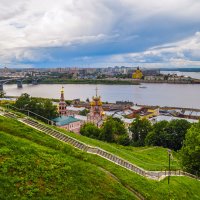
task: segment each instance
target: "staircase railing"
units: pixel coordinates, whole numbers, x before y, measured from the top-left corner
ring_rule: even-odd
[[[39,118],[40,119],[46,123],[50,125],[55,125],[55,122],[38,114],[29,110],[15,107],[15,106],[8,104],[6,104],[7,109],[9,110],[9,109],[13,110],[17,110],[17,111],[21,112],[29,117],[31,116],[36,118],[37,119]]]

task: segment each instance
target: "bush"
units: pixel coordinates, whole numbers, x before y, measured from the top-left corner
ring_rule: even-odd
[[[80,134],[91,138],[98,139],[100,135],[100,129],[93,124],[91,123],[87,123],[83,125],[80,130]]]

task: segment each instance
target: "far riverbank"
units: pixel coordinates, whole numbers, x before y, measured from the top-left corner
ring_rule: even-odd
[[[136,81],[121,79],[114,80],[104,79],[44,79],[39,82],[41,84],[94,84],[111,85],[140,85],[140,83]]]
[[[140,79],[142,80],[126,79],[119,79],[115,78],[105,79],[60,79],[46,78],[48,79],[43,79],[38,83],[43,84],[93,84],[112,85],[139,85],[143,83],[152,83],[159,84],[163,83],[170,84],[200,84],[200,80],[196,79],[186,80],[146,80]]]

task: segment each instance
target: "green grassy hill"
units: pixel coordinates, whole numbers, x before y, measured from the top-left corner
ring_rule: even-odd
[[[91,155],[75,149],[68,145],[56,140],[41,132],[35,130],[13,119],[8,119],[0,116],[0,199],[136,199],[133,190],[138,192],[147,199],[169,199],[167,179],[159,182],[147,179],[125,169],[95,155]],[[170,186],[170,195],[171,199],[200,199],[200,181],[186,177],[171,177]],[[149,161],[150,163],[159,162],[159,157],[156,161],[156,148],[147,150],[142,148],[129,149],[125,150],[119,146],[120,151],[127,153],[133,150],[138,151],[138,156],[140,155],[145,157],[152,156],[154,161]],[[155,153],[148,154],[151,151]],[[160,155],[159,149],[157,154]]]
[[[133,194],[102,170],[91,163],[86,161],[87,157],[79,151],[74,151],[70,146],[62,144],[61,142],[55,142],[54,139],[44,135],[22,125],[20,126],[18,130],[11,128],[12,120],[7,120],[0,118],[1,122],[0,141],[0,199],[21,199],[26,199],[31,197],[45,199],[127,199],[135,199]],[[25,132],[29,136],[25,138],[23,134]]]
[[[157,171],[168,170],[168,152],[166,148],[160,147],[143,147],[137,148],[139,147],[126,146],[118,145],[113,143],[113,144],[97,140],[80,135],[68,132],[63,129],[56,127],[54,128],[62,132],[87,144],[92,146],[96,146],[108,151],[125,159],[134,164],[147,170]],[[176,170],[180,169],[179,163],[177,158],[175,157],[177,156],[175,152],[171,152],[173,153],[173,158],[171,161],[171,168],[172,170]]]

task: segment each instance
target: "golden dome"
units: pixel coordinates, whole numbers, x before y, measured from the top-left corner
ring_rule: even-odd
[[[94,97],[93,95],[92,101],[90,103],[91,106],[102,106],[101,97],[99,96],[100,97],[96,96]]]
[[[64,87],[62,85],[61,93],[64,93]]]

